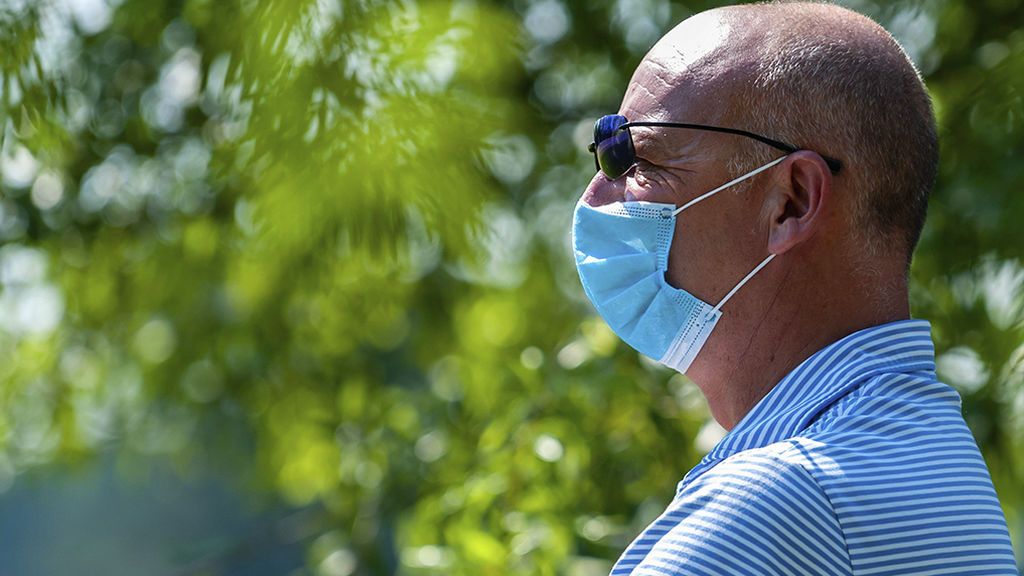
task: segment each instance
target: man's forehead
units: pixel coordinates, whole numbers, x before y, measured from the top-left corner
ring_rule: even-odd
[[[649,52],[647,57],[683,69],[691,69],[699,67],[707,60],[714,57],[714,52],[724,45],[730,35],[732,28],[728,19],[724,17],[724,12],[719,10],[710,10],[696,15],[685,20],[676,26],[661,38]]]
[[[721,71],[715,60],[715,52],[724,45],[729,34],[729,23],[713,10],[687,19],[668,33],[651,49],[634,72],[624,97],[620,113],[631,120],[672,121],[697,121],[683,116],[699,111],[702,116],[710,113],[704,100],[714,100],[716,77]]]

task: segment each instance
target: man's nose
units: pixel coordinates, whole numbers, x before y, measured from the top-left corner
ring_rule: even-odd
[[[625,191],[626,177],[621,177],[615,180],[609,180],[602,172],[598,171],[592,179],[585,190],[581,198],[584,203],[594,207],[600,206],[624,200]]]

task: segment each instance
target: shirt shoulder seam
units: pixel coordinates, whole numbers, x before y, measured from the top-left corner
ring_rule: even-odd
[[[841,520],[836,512],[835,507],[830,495],[821,485],[810,470],[801,462],[804,455],[800,452],[787,440],[788,447],[781,451],[770,455],[782,463],[786,464],[804,474],[825,498],[835,521],[840,530],[848,564],[849,574],[854,574],[852,562],[852,558],[846,536],[846,531]],[[796,459],[788,459],[783,456],[790,453],[800,456],[802,458]]]

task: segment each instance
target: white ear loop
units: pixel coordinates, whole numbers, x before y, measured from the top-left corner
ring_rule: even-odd
[[[750,272],[724,297],[720,301],[713,309],[712,313],[719,311],[730,298],[759,271],[771,261],[777,254],[771,254],[767,257]]]
[[[699,196],[673,211],[672,216],[677,215],[686,209],[729,187],[754,176],[776,165],[784,160],[789,155],[787,154],[772,161],[752,171],[738,177],[706,193]],[[769,263],[776,255],[770,254],[729,291],[707,315],[713,315],[721,310],[724,304],[736,294],[741,287],[749,281],[752,277]]]
[[[770,168],[784,160],[789,155],[787,154],[768,163],[744,175],[738,177],[710,191],[699,196],[683,205],[672,212],[673,216],[677,215],[686,209],[715,194],[746,179],[753,177],[761,172]]]

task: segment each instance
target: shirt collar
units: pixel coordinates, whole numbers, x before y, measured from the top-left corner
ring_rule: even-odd
[[[735,453],[765,446],[794,436],[811,424],[825,408],[868,379],[878,374],[924,371],[935,372],[934,351],[929,321],[912,319],[892,322],[864,329],[846,336],[811,355],[786,376],[764,397],[743,418],[701,461],[683,480],[680,487],[723,459]]]

